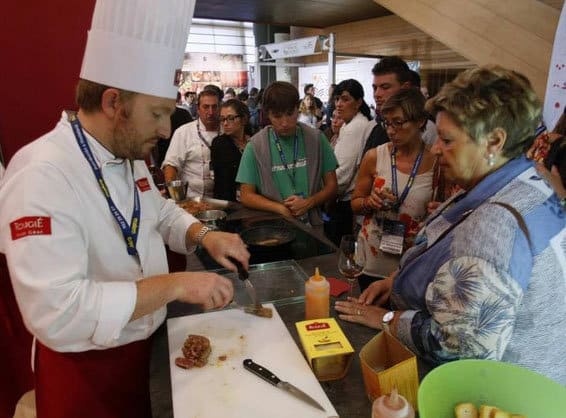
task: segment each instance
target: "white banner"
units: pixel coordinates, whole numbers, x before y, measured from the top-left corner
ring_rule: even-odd
[[[563,6],[555,37],[546,90],[543,117],[548,130],[552,130],[563,112],[566,105],[566,7]]]
[[[314,54],[319,36],[314,36],[312,37],[302,38],[289,41],[262,45],[267,49],[267,50],[272,58],[276,59],[283,58],[289,58],[310,55]]]

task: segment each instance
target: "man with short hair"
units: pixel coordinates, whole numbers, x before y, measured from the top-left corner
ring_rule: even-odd
[[[373,76],[372,88],[373,86],[377,115],[376,120],[369,125],[370,130],[363,153],[364,154],[370,149],[389,141],[385,128],[383,127],[380,112],[382,107],[386,100],[403,88],[421,88],[417,85],[414,85],[415,75],[404,60],[397,56],[389,56],[383,58],[375,64],[372,70]],[[435,126],[432,121],[428,121],[422,140],[430,146],[435,140],[437,135]],[[416,72],[416,74],[420,83],[420,77]]]
[[[272,123],[252,137],[243,154],[236,180],[241,184],[241,200],[244,205],[251,208],[273,212],[286,216],[296,217],[316,227],[322,226],[320,205],[335,198],[337,190],[336,174],[337,160],[327,140],[321,132],[304,124],[297,122],[299,97],[297,89],[290,83],[278,81],[268,86],[263,96],[263,108]]]
[[[382,124],[380,112],[382,106],[387,99],[402,88],[407,88],[410,86],[409,81],[409,68],[406,62],[397,56],[389,56],[381,59],[376,63],[372,69],[373,77],[373,94],[376,105],[377,116],[375,121],[370,122],[368,129],[369,134],[364,148],[363,155],[369,150],[390,141]]]
[[[143,160],[159,139],[169,137],[170,117],[175,107],[175,72],[182,60],[193,8],[190,0],[132,0],[128,3],[136,13],[112,0],[97,0],[77,89],[78,112],[65,111],[54,129],[17,152],[12,159],[0,186],[0,250],[6,257],[16,299],[26,326],[35,338],[34,374],[37,416],[41,418],[151,418],[149,391],[149,362],[151,354],[151,336],[166,318],[166,304],[174,300],[201,305],[204,309],[221,308],[233,298],[233,283],[220,275],[205,272],[169,273],[164,242],[174,251],[186,254],[200,244],[224,267],[237,271],[230,258],[238,259],[247,269],[249,254],[238,235],[211,231],[172,201],[160,195]],[[153,25],[147,25],[146,16],[151,16]],[[166,28],[156,35],[154,27]]]
[[[206,88],[199,93],[197,100],[198,119],[180,127],[174,133],[162,164],[164,174],[166,182],[178,179],[187,183],[187,198],[192,199],[206,197],[212,197],[214,184],[213,173],[210,169],[210,147],[214,138],[220,134],[219,115],[219,97],[214,90]]]

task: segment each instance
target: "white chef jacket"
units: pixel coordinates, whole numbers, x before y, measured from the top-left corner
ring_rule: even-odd
[[[204,124],[200,120],[200,131],[208,146],[202,141],[198,134],[197,125],[197,120],[177,128],[172,137],[166,154],[162,164],[162,168],[168,165],[172,166],[176,168],[180,179],[188,183],[187,192],[187,198],[192,199],[199,197],[213,197],[214,180],[210,168],[210,147],[213,139],[220,133],[217,131],[206,131]]]
[[[349,123],[345,123],[340,129],[338,138],[334,150],[339,165],[336,171],[338,186],[338,199],[345,201],[350,200],[352,192],[355,186],[355,182],[367,136],[366,131],[369,121],[364,115],[358,112]]]
[[[12,159],[0,186],[0,251],[6,255],[16,297],[26,326],[45,345],[56,351],[73,352],[108,348],[147,338],[164,320],[167,310],[163,308],[129,323],[135,307],[137,292],[135,282],[143,277],[169,272],[164,241],[176,252],[187,253],[185,235],[188,228],[196,219],[160,195],[144,162],[134,161],[134,180],[129,161],[118,159],[85,132],[85,136],[98,163],[114,203],[129,223],[133,212],[134,187],[138,187],[141,211],[137,247],[139,258],[128,254],[123,236],[92,171],[75,140],[64,112],[55,129],[20,150]]]

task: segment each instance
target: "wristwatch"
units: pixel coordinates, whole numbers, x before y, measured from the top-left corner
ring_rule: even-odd
[[[206,234],[210,232],[211,230],[210,228],[205,225],[203,225],[203,226],[198,233],[195,238],[195,240],[196,244],[200,246]]]
[[[390,324],[391,324],[393,320],[395,315],[395,311],[388,311],[383,315],[382,320],[382,329],[389,334],[391,334],[390,328]]]

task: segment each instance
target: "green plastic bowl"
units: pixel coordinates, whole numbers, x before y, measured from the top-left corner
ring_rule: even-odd
[[[544,376],[513,364],[487,360],[460,360],[444,364],[433,370],[422,380],[418,393],[418,405],[420,418],[454,418],[454,407],[459,403],[470,402],[475,404],[478,409],[483,404],[494,406],[512,413],[524,415],[528,418],[566,418],[566,388]]]

